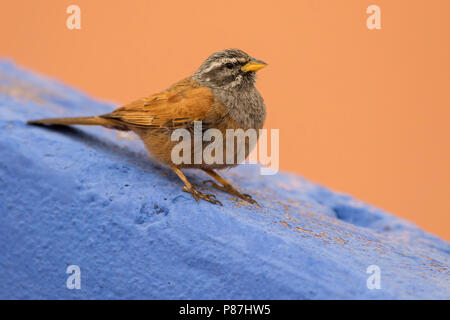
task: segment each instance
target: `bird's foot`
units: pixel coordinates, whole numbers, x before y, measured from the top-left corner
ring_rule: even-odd
[[[249,194],[245,194],[241,193],[235,189],[235,188],[230,185],[227,185],[223,186],[218,184],[212,180],[206,180],[202,182],[206,184],[210,183],[212,187],[222,191],[240,198],[252,204],[254,204],[260,206]]]
[[[202,199],[213,204],[217,204],[221,206],[222,206],[222,203],[218,200],[217,200],[215,195],[213,194],[207,193],[203,193],[199,191],[193,186],[189,187],[185,186],[182,189],[183,191],[191,194],[197,202],[198,203],[200,198],[201,199]]]

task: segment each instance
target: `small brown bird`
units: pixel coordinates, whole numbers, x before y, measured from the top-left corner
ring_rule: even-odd
[[[182,190],[189,193],[197,200],[202,199],[214,204],[222,204],[216,199],[215,195],[201,192],[187,180],[180,168],[199,168],[216,180],[219,184],[211,180],[205,181],[210,183],[216,188],[254,204],[257,203],[247,194],[243,194],[238,191],[228,182],[213,170],[236,166],[239,163],[187,164],[175,165],[171,158],[172,149],[178,142],[171,140],[171,134],[175,129],[184,128],[193,133],[194,121],[202,121],[202,127],[203,131],[211,128],[218,129],[225,137],[226,129],[254,129],[258,132],[263,126],[266,114],[265,105],[261,96],[254,86],[256,78],[256,71],[266,66],[265,62],[253,58],[241,50],[235,49],[227,49],[213,54],[206,59],[195,74],[176,83],[164,91],[140,99],[125,105],[108,114],[91,117],[63,118],[56,118],[28,121],[29,124],[46,125],[98,125],[117,130],[133,131],[141,138],[149,152],[157,161],[167,165],[175,172],[185,185]],[[246,143],[245,158],[249,154],[253,146]],[[191,153],[200,152],[192,146]],[[224,144],[223,154],[226,154],[226,144]]]

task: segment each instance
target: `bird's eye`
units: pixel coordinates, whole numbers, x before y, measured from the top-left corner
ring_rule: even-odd
[[[233,68],[233,64],[232,63],[228,63],[225,65],[228,69],[232,69]]]

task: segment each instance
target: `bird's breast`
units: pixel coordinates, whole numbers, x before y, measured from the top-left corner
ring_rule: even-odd
[[[263,99],[255,87],[244,90],[237,90],[215,93],[216,98],[228,109],[228,117],[235,123],[237,127],[244,129],[259,129],[263,127],[266,115],[266,108]]]

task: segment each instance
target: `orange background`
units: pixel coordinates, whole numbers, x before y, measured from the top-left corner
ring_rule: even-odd
[[[270,66],[260,72],[257,84],[265,99],[268,109],[267,128],[280,128],[280,160],[282,169],[296,172],[312,180],[355,196],[414,222],[425,229],[450,240],[450,0],[366,0],[228,1],[72,0],[2,1],[0,13],[0,56],[11,57],[20,64],[65,81],[99,97],[123,103],[159,90],[192,73],[210,53],[229,47],[240,48],[257,58],[267,61]],[[366,7],[375,3],[381,7],[382,30],[368,30],[366,26]],[[66,9],[71,3],[81,6],[81,30],[67,30],[66,25]]]

